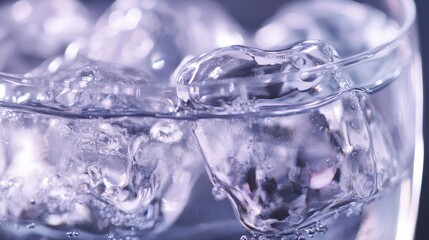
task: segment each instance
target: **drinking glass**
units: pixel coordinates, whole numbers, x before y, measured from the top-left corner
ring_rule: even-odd
[[[412,239],[416,221],[422,174],[423,156],[422,121],[423,91],[415,5],[412,0],[286,0],[261,27],[256,27],[247,34],[237,33],[245,46],[230,46],[211,50],[197,57],[182,56],[163,78],[169,80],[162,84],[148,81],[143,72],[91,60],[83,60],[67,65],[67,59],[57,59],[26,75],[0,73],[0,239],[188,239],[293,240],[320,239]],[[192,36],[212,32],[197,25],[192,30]],[[231,39],[226,36],[215,36],[218,41]],[[150,10],[155,1],[149,1],[144,4]],[[131,14],[130,20],[145,19]],[[217,26],[220,34],[228,27]],[[207,175],[200,176],[205,165]],[[177,80],[176,86],[171,84],[170,79]],[[102,81],[109,78],[117,82]]]

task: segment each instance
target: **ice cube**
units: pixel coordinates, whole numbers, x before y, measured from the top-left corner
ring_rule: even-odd
[[[237,113],[267,108],[277,105],[285,107],[292,107],[296,104],[319,100],[339,90],[346,88],[349,84],[347,76],[337,71],[328,71],[320,73],[313,73],[309,71],[325,64],[334,62],[338,57],[335,49],[325,42],[316,40],[310,40],[295,45],[285,50],[269,52],[241,46],[233,46],[219,49],[195,59],[186,64],[179,73],[178,82],[178,96],[182,105],[192,109],[205,110],[222,114]]]
[[[185,121],[147,117],[119,117],[84,119],[63,117],[52,115],[43,115],[29,111],[23,111],[2,107],[0,111],[1,116],[0,129],[0,163],[2,174],[0,178],[0,214],[5,225],[34,223],[37,229],[43,226],[50,235],[50,231],[78,231],[82,234],[92,234],[99,237],[112,233],[119,237],[151,235],[164,229],[174,222],[186,204],[192,187],[201,170],[200,158],[189,122]]]
[[[175,107],[175,92],[161,84],[154,83],[148,74],[142,71],[82,58],[70,60],[56,58],[43,64],[24,76],[0,74],[4,81],[0,84],[0,172],[0,216],[6,225],[35,223],[34,230],[44,226],[51,237],[54,230],[67,232],[79,230],[81,236],[88,234],[102,238],[110,232],[121,238],[132,236],[149,236],[161,231],[174,222],[186,204],[193,184],[202,169],[199,152],[192,131],[192,123],[186,120],[164,118],[166,113],[171,118]]]
[[[199,54],[220,47],[244,43],[243,32],[240,28],[224,11],[221,7],[210,1],[196,1],[192,0],[182,1],[165,0],[155,1],[120,0],[114,2],[99,20],[92,33],[87,39],[81,38],[70,44],[66,52],[67,58],[72,58],[79,53],[93,59],[106,61],[143,69],[156,76],[156,81],[169,82],[172,74],[185,56],[192,54]]]
[[[382,12],[374,8],[352,1],[333,0],[327,1],[309,0],[311,1],[293,1],[289,2],[283,7],[257,31],[254,37],[255,41],[257,47],[265,49],[277,49],[296,42],[308,39],[319,39],[330,42],[343,57],[347,57],[379,46],[394,38],[398,28],[396,23],[389,18]]]
[[[45,59],[63,53],[67,45],[80,35],[87,33],[94,21],[94,19],[84,6],[78,0],[66,0],[61,2],[53,0],[22,0],[2,5],[0,11],[0,21],[2,25],[2,30],[0,30],[0,49],[2,53],[0,57],[0,70],[5,72],[24,73],[41,63]]]
[[[383,121],[369,101],[366,93],[353,87],[351,79],[342,70],[333,66],[338,59],[331,45],[321,41],[308,41],[298,44],[285,51],[269,52],[242,47],[232,47],[221,49],[198,58],[187,64],[179,76],[178,94],[183,112],[198,116],[195,134],[208,165],[212,181],[229,195],[243,225],[255,232],[265,234],[293,234],[295,230],[316,222],[329,214],[346,209],[356,203],[362,204],[376,198],[378,192],[396,181],[397,156],[389,134],[384,128]]]

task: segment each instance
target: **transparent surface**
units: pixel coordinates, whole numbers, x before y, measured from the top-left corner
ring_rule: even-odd
[[[42,31],[34,36],[38,39],[24,43],[26,48],[43,52],[28,66],[20,51],[12,52],[9,72],[0,74],[0,239],[224,239],[257,240],[354,239],[412,239],[416,217],[422,169],[421,111],[422,107],[421,67],[414,26],[415,9],[411,1],[369,1],[323,0],[289,1],[257,30],[247,33],[218,5],[210,1],[145,1],[119,0],[108,6],[71,1],[83,11],[67,8],[83,15],[89,26],[66,40],[50,35],[48,47],[36,47],[38,40],[48,35]],[[4,12],[18,9],[24,28],[1,28],[0,36],[15,44],[27,39],[25,27],[33,25],[52,31],[58,25],[45,23],[51,15],[37,9],[32,1],[21,0],[15,3],[1,5]],[[13,30],[26,36],[8,34]],[[68,3],[55,10],[62,12]],[[45,59],[37,68],[31,68]]]

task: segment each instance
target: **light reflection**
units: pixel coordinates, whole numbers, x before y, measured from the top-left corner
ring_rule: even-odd
[[[58,70],[58,69],[62,63],[62,62],[61,58],[57,58],[50,62],[50,64],[48,66],[48,70],[51,74],[52,73]]]
[[[135,29],[138,25],[142,17],[142,12],[137,8],[131,8],[126,14],[125,16],[124,29],[129,30]]]
[[[19,1],[14,4],[13,5],[11,10],[13,18],[18,21],[24,20],[26,18],[31,14],[33,8],[29,2],[25,0],[20,0],[22,1]]]
[[[67,60],[70,60],[75,58],[82,47],[86,44],[86,40],[82,38],[78,38],[78,39],[74,41],[70,44],[67,47],[64,55]]]
[[[151,58],[152,66],[153,69],[158,70],[162,69],[165,65],[165,61],[161,53],[159,52],[155,52],[157,53],[152,54]]]
[[[7,88],[5,84],[0,84],[0,100],[4,100],[7,95]]]
[[[10,144],[9,147],[14,154],[11,161],[6,174],[10,175],[14,175],[22,177],[25,183],[22,187],[22,191],[26,196],[35,195],[35,191],[40,188],[35,185],[40,183],[36,180],[43,176],[48,176],[51,168],[45,160],[45,157],[47,145],[47,140],[40,134],[30,129],[15,129],[11,134]]]
[[[108,22],[109,26],[119,29],[120,29],[123,24],[124,20],[124,15],[122,11],[118,10],[116,10],[109,14],[108,18]]]

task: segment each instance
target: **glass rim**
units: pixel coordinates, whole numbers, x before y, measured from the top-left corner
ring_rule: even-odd
[[[402,25],[397,24],[400,26],[395,36],[384,43],[373,48],[364,51],[341,59],[337,61],[306,69],[307,72],[320,71],[320,68],[328,69],[340,66],[343,67],[350,67],[370,59],[384,54],[395,48],[400,41],[407,36],[407,34],[411,31],[412,27],[416,20],[416,8],[415,4],[413,0],[397,0],[403,8],[402,12],[406,19]],[[387,15],[385,11],[384,13]]]

